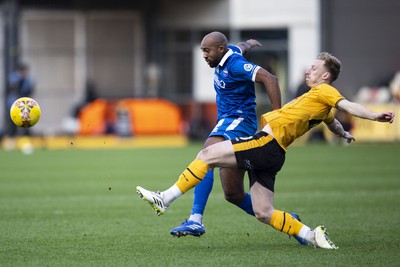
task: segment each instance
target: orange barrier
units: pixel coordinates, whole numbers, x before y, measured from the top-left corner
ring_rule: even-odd
[[[139,135],[152,134],[180,134],[182,121],[180,110],[176,105],[168,101],[160,99],[148,99],[144,100],[136,99],[125,99],[120,102],[120,105],[125,106],[129,109],[130,113],[132,132]]]
[[[80,135],[98,135],[106,133],[106,122],[105,117],[107,106],[107,101],[102,99],[98,99],[87,105],[79,112],[78,119],[80,123],[80,127],[79,132]]]
[[[89,104],[82,109],[79,115],[80,129],[79,134],[84,135],[90,135],[105,134],[109,129],[113,129],[117,133],[124,131],[124,135],[143,135],[178,134],[182,134],[182,119],[181,112],[178,106],[166,100],[160,99],[125,99],[115,102],[108,103],[107,101],[99,99]]]

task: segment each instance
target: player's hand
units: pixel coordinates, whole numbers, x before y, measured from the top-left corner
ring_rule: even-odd
[[[261,47],[262,45],[260,42],[254,39],[250,39],[245,42],[251,47],[249,48],[252,48],[256,46],[257,46]]]
[[[386,122],[393,123],[395,115],[395,113],[391,111],[385,111],[377,113],[376,121],[381,122]]]
[[[350,144],[352,141],[355,141],[355,139],[349,132],[345,131],[345,133],[343,137],[344,138],[346,139],[346,142]]]

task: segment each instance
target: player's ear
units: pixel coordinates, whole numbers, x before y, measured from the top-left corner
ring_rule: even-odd
[[[323,73],[322,78],[325,80],[329,80],[330,81],[331,80],[331,76],[330,72],[326,71],[328,72]]]

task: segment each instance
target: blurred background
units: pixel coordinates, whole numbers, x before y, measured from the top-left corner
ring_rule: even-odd
[[[301,92],[305,71],[320,51],[328,51],[342,60],[343,70],[335,85],[347,99],[365,104],[372,108],[397,110],[400,97],[400,37],[398,30],[400,23],[400,2],[396,0],[341,0],[337,1],[323,0],[191,0],[137,0],[133,1],[115,0],[2,0],[0,4],[0,104],[0,131],[4,144],[10,136],[7,97],[10,90],[10,75],[23,65],[27,70],[34,88],[30,94],[40,105],[43,114],[40,122],[27,133],[19,130],[19,135],[38,136],[42,138],[69,136],[120,136],[124,137],[155,136],[178,136],[189,140],[205,138],[214,125],[216,120],[212,70],[204,61],[199,47],[203,36],[212,31],[222,31],[232,44],[252,38],[260,41],[263,46],[252,50],[246,58],[264,67],[278,77],[284,102],[290,101]],[[343,123],[352,130],[357,140],[400,141],[399,119],[391,126],[353,120],[338,114]],[[257,88],[258,113],[270,110],[269,101],[262,88]],[[327,140],[327,136],[321,128],[315,139]]]

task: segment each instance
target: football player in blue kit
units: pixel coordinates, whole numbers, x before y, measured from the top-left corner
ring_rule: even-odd
[[[219,32],[211,32],[204,37],[201,43],[201,49],[203,57],[209,66],[214,69],[214,88],[216,92],[216,103],[218,112],[217,123],[203,146],[207,147],[215,143],[240,137],[251,136],[255,134],[257,129],[257,120],[255,108],[255,82],[260,83],[266,90],[274,110],[281,108],[281,97],[279,85],[276,77],[263,68],[245,59],[243,55],[255,46],[262,46],[259,42],[253,39],[233,45],[229,45],[226,36]],[[200,236],[206,232],[202,220],[207,201],[213,186],[214,174],[211,168],[200,184],[195,187],[191,216],[179,226],[169,231],[172,235],[177,237],[189,235]],[[249,214],[254,216],[250,194],[246,193],[244,189],[244,170],[232,168],[220,168],[220,177],[226,200],[236,205]]]

